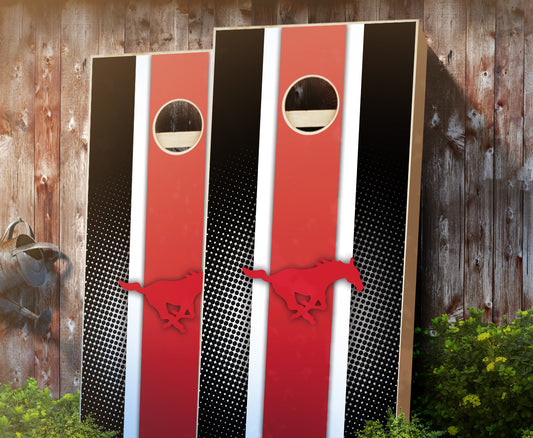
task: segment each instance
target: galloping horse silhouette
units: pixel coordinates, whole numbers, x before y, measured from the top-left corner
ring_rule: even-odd
[[[357,292],[361,292],[364,287],[357,269],[352,258],[348,264],[340,261],[321,259],[314,267],[301,269],[293,268],[285,269],[269,276],[264,270],[252,270],[242,267],[244,274],[251,278],[258,278],[271,283],[274,292],[284,300],[289,310],[296,311],[292,314],[291,319],[302,317],[312,325],[316,324],[315,318],[308,312],[315,309],[323,311],[326,307],[326,291],[328,286],[338,280],[344,278],[356,287]],[[297,294],[309,297],[307,301],[300,303],[297,299]]]
[[[186,331],[179,319],[191,319],[195,317],[194,306],[194,300],[202,291],[203,274],[200,272],[191,272],[181,279],[172,281],[167,280],[157,281],[143,288],[139,283],[126,283],[119,280],[120,286],[124,289],[130,291],[134,290],[144,295],[150,305],[156,309],[161,319],[167,321],[164,326],[164,329],[172,325],[182,333]],[[168,310],[167,303],[177,307],[177,310]]]

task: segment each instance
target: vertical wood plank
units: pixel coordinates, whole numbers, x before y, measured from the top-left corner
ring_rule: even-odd
[[[413,19],[423,19],[423,6],[424,8],[423,0],[381,0],[380,4],[379,15],[380,20],[390,20]]]
[[[495,0],[473,0],[467,3],[467,53],[465,94],[467,101],[465,149],[465,275],[464,300],[465,308],[472,307],[485,310],[484,319],[488,321],[492,320],[493,266],[493,215],[494,177],[493,173],[494,159],[494,74],[495,38]]]
[[[59,203],[59,144],[60,122],[60,53],[61,11],[58,3],[53,2],[46,5],[43,3],[36,7],[36,36],[35,71],[36,75],[35,98],[35,233],[38,239],[58,245],[60,240]],[[59,327],[60,317],[60,295],[57,271],[55,265],[51,270],[46,284],[37,290],[35,302],[35,314],[48,309],[52,312],[52,320],[49,330],[40,337],[36,337],[35,348],[35,376],[40,387],[49,387],[53,397],[58,397],[60,393]]]
[[[309,23],[318,23],[341,22],[346,22],[346,14],[344,0],[310,0],[309,5]]]
[[[0,34],[2,38],[0,45],[1,58],[0,69],[0,161],[0,221],[0,227],[5,228],[15,217],[21,217],[33,226],[34,214],[34,109],[35,33],[32,10],[20,2],[0,7]],[[15,386],[22,384],[29,377],[34,375],[34,338],[33,325],[27,318],[14,323],[6,320],[0,315],[0,382],[13,382]],[[11,298],[32,311],[34,307],[33,290],[11,292]],[[21,226],[15,230],[15,234],[27,231]]]
[[[199,1],[195,0],[189,0],[188,6],[189,20],[188,26],[189,28],[189,50],[209,50],[212,48],[213,40],[214,13],[215,0],[203,0]]]
[[[466,8],[464,0],[426,0],[424,4],[424,28],[432,51],[428,56],[426,123],[424,135],[424,160],[422,180],[422,234],[420,302],[423,309],[422,325],[427,326],[433,316],[446,313],[456,317],[463,317],[464,241],[464,200],[463,196],[464,180],[465,103],[463,94],[465,65]]]
[[[378,19],[379,15],[379,1],[373,0],[346,0],[345,9],[346,7],[346,21],[373,21]]]
[[[253,25],[273,25],[296,24],[305,24],[309,22],[310,9],[314,8],[315,12],[315,20],[325,22],[329,22],[329,18],[325,18],[328,13],[326,10],[327,6],[323,0],[314,1],[310,0],[309,6],[307,0],[297,0],[293,1],[287,0],[254,0],[253,5]],[[341,1],[335,0],[333,14],[345,16],[345,9]],[[316,15],[317,13],[322,14],[321,19]]]
[[[521,304],[522,282],[522,189],[515,172],[523,165],[523,132],[524,26],[524,0],[498,0],[496,8],[495,125],[495,194],[494,217],[495,240],[494,255],[494,301],[493,320],[499,323],[505,314],[513,320]]]
[[[227,27],[248,26],[252,24],[252,17],[251,2],[240,0],[219,0],[215,2],[214,17],[214,23],[215,27]]]
[[[152,0],[150,14],[150,51],[156,52],[188,50],[188,24],[187,1],[181,0]]]
[[[61,295],[60,351],[61,394],[73,392],[80,388],[83,297],[84,293],[87,191],[90,106],[91,55],[98,54],[99,20],[99,8],[97,3],[80,0],[70,0],[65,3],[62,11],[61,48],[61,120],[60,145],[60,248],[73,265],[72,276],[60,279]],[[62,263],[62,270],[68,270],[67,263]]]
[[[276,23],[276,8],[273,1],[269,0],[254,0],[253,2],[252,21],[253,25],[272,25]]]
[[[522,309],[529,309],[533,307],[533,6],[532,2],[525,2],[524,27],[524,143],[524,166],[521,173],[521,178],[524,182],[524,198],[523,253],[524,258],[523,267],[523,286]]]
[[[124,49],[125,53],[142,53],[149,52],[150,48],[150,0],[130,0],[126,6],[125,29],[125,38]]]
[[[274,0],[276,11],[276,24],[303,24],[308,23],[309,18],[308,3],[306,0]]]
[[[99,31],[99,55],[111,55],[124,53],[125,47],[125,25],[126,5],[125,0],[100,0],[100,11],[99,16],[100,20]]]

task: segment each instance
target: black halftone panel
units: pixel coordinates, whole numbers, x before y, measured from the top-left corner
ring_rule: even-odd
[[[92,191],[94,198],[88,207],[88,225],[83,343],[82,372],[82,416],[89,415],[99,424],[109,430],[123,431],[123,423],[126,357],[127,293],[118,285],[118,279],[127,279],[129,260],[130,198],[131,175],[122,175],[108,180]]]
[[[365,288],[364,293],[357,293],[353,287],[352,294],[347,383],[345,436],[350,437],[363,426],[366,419],[383,419],[387,409],[396,405],[402,294],[406,193],[402,188],[407,182],[402,176],[402,169],[385,168],[382,161],[371,156],[359,155],[360,164],[358,171],[357,202],[354,239],[354,260],[359,269]]]
[[[404,248],[408,176],[415,36],[415,22],[365,25],[357,186],[353,255],[365,286],[364,293],[352,293],[345,421],[345,437],[353,437],[356,431],[362,428],[366,419],[384,419],[388,408],[396,408],[398,375],[404,256]]]
[[[128,279],[130,228],[134,98],[135,90],[135,57],[117,57],[113,58],[95,58],[93,64],[91,112],[91,140],[90,145],[86,264],[82,366],[82,391],[81,410],[82,416],[90,415],[103,429],[119,431],[122,437],[124,417],[124,406],[127,312],[127,293],[120,288],[118,281]]]
[[[217,31],[216,40],[212,127],[209,180],[206,246],[203,299],[198,434],[199,438],[236,438],[245,436],[248,377],[252,281],[243,274],[242,267],[253,265],[260,116],[263,38],[264,30]]]
[[[200,406],[199,417],[199,437],[235,437],[244,436],[245,430],[247,384],[252,288],[252,280],[243,275],[241,266],[253,266],[253,259],[256,191],[236,191],[235,187],[244,187],[257,178],[256,170],[249,167],[252,156],[243,155],[239,162],[234,162],[234,167],[224,169],[213,182],[213,188],[210,192],[210,210],[205,272],[203,311]],[[224,206],[218,205],[221,198]]]

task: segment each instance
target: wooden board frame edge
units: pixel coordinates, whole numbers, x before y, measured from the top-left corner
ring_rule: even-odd
[[[420,22],[416,20],[415,54],[414,65],[411,123],[411,135],[407,207],[404,262],[404,279],[403,283],[400,337],[399,368],[398,373],[396,415],[404,414],[408,419],[410,412],[413,342],[415,311],[417,266],[420,204],[423,139],[427,54],[427,46]]]

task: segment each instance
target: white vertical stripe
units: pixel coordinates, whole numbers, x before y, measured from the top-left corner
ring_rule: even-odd
[[[150,82],[151,55],[136,56],[134,125],[131,205],[129,282],[138,282],[143,286],[144,278],[145,230],[146,207],[149,122]],[[128,297],[127,341],[126,358],[125,404],[124,421],[124,436],[128,438],[137,438],[139,433],[140,384],[141,376],[142,322],[143,297],[140,293],[131,291]]]
[[[274,173],[278,104],[279,70],[280,58],[281,28],[266,28],[264,34],[263,70],[262,83],[260,132],[257,189],[256,216],[254,254],[254,269],[263,269],[270,272],[272,220],[274,183]],[[269,283],[255,278],[252,289],[252,304],[247,409],[246,438],[258,438],[262,436],[266,354],[268,311]]]
[[[339,178],[339,194],[337,224],[336,251],[336,259],[347,263],[351,259],[353,252],[355,206],[359,129],[360,103],[363,47],[364,24],[352,24],[347,26],[345,68],[343,100],[341,150]],[[336,438],[344,436],[344,425],[350,314],[351,284],[346,281],[334,282],[332,337],[331,341],[330,376],[328,406],[327,438]]]

